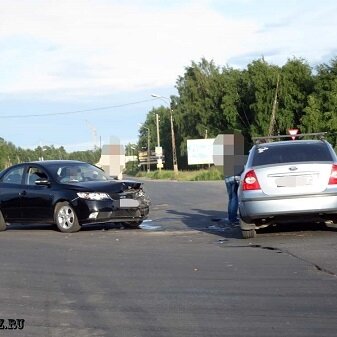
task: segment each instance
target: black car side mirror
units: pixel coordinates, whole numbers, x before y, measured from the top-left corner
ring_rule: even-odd
[[[44,186],[49,186],[50,184],[49,180],[45,178],[40,178],[36,180],[35,181],[35,185]]]

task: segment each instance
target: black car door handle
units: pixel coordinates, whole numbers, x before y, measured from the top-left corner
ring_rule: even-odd
[[[19,196],[26,196],[27,194],[27,192],[25,190],[21,192],[20,191]]]

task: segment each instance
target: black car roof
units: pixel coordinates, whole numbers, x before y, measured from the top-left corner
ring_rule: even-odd
[[[46,167],[57,164],[59,165],[76,164],[86,164],[86,162],[74,160],[46,160],[42,161],[34,161],[23,163],[21,164],[38,164],[42,166],[46,166]]]

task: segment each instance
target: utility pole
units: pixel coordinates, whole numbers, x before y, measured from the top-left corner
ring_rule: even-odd
[[[276,117],[277,103],[278,96],[279,82],[280,77],[278,73],[277,80],[277,81],[275,93],[272,110],[272,114],[270,122],[268,136],[272,136],[273,134]]]
[[[140,128],[146,129],[147,131],[147,172],[150,172],[150,157],[151,153],[150,148],[150,129],[143,124],[137,124],[141,127]]]
[[[150,147],[150,130],[149,128],[145,128],[147,129],[147,172],[150,172],[150,154],[151,156]]]
[[[177,174],[178,174],[178,168],[176,150],[175,137],[173,121],[173,111],[171,107],[171,101],[169,98],[155,94],[151,94],[152,97],[160,99],[164,101],[168,106],[170,113],[171,134],[172,146],[172,157],[174,173]]]
[[[131,145],[132,155],[132,169],[134,172],[135,168],[135,160],[134,160],[136,148],[132,146]]]
[[[176,151],[175,136],[174,132],[173,119],[173,113],[171,107],[170,109],[170,113],[171,113],[170,117],[171,125],[171,129],[172,147],[172,152],[173,164],[173,168],[176,175],[178,172],[177,158]]]

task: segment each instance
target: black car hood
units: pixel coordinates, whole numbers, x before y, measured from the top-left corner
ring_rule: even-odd
[[[75,189],[84,191],[93,192],[119,193],[129,190],[138,190],[142,187],[142,183],[134,181],[124,180],[119,181],[117,180],[110,180],[106,181],[95,181],[81,182],[70,184],[68,185]]]

